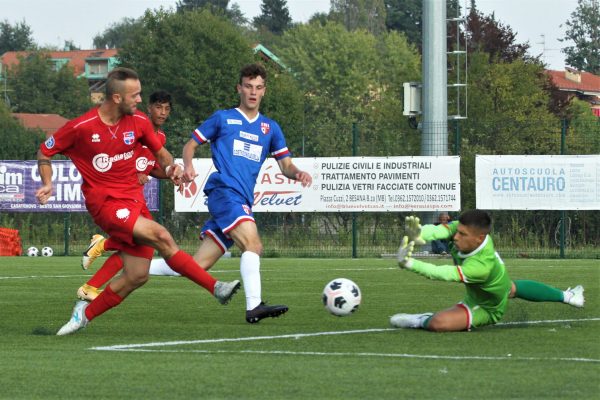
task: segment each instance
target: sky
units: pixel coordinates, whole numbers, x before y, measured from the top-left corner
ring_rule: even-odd
[[[36,44],[63,47],[65,40],[71,40],[77,46],[83,49],[92,48],[93,37],[102,32],[113,23],[118,22],[124,18],[138,18],[147,8],[174,7],[178,0],[0,0],[0,21],[8,20],[12,24],[24,21],[31,27]],[[529,42],[531,55],[543,55],[543,59],[551,69],[564,70],[564,54],[559,50],[570,43],[557,41],[564,36],[566,29],[564,25],[577,5],[577,0],[475,0],[479,10],[486,14],[494,13],[497,20],[510,27],[517,35],[517,43]],[[287,0],[292,19],[297,22],[306,22],[315,12],[328,12],[330,0]],[[249,20],[260,14],[261,0],[230,0],[230,4],[236,3],[240,5],[241,10]],[[470,4],[470,0],[460,0],[462,6]]]

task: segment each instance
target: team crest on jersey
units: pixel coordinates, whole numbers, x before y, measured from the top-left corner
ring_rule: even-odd
[[[242,207],[244,211],[247,215],[250,215],[251,214],[251,210],[250,207],[245,204],[243,204]]]
[[[269,123],[263,122],[261,122],[261,130],[264,135],[268,134],[270,130],[270,126]]]
[[[91,141],[94,143],[99,143],[100,141],[100,135],[97,133],[93,133],[92,136]]]
[[[124,132],[123,135],[124,142],[126,145],[130,145],[134,143],[135,141],[135,135],[133,131],[128,131],[130,132]]]
[[[55,144],[55,141],[53,136],[50,136],[45,142],[45,146],[49,149],[53,148]]]

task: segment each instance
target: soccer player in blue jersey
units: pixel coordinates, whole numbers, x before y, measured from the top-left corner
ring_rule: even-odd
[[[284,305],[266,305],[261,298],[260,257],[263,248],[252,212],[255,183],[263,163],[269,154],[276,159],[283,175],[300,182],[304,188],[313,182],[309,173],[299,170],[293,163],[281,129],[277,123],[259,112],[260,103],[266,91],[267,73],[261,64],[250,64],[241,69],[237,90],[241,101],[237,108],[217,111],[195,130],[183,150],[184,171],[183,182],[192,182],[197,175],[191,162],[197,146],[210,142],[213,162],[217,170],[209,176],[204,191],[208,198],[208,206],[211,217],[200,230],[203,240],[194,258],[203,268],[208,269],[235,243],[242,251],[240,268],[246,299],[246,321],[254,324],[267,317],[276,317],[287,312],[288,307]]]
[[[583,287],[579,285],[563,291],[538,281],[524,280],[511,280],[489,234],[492,222],[489,214],[481,210],[468,210],[461,214],[458,220],[446,225],[421,225],[417,217],[406,217],[406,235],[398,252],[398,260],[400,267],[419,274],[431,279],[464,283],[466,291],[463,301],[448,309],[434,313],[412,314],[399,313],[391,317],[390,322],[392,326],[400,328],[420,328],[432,331],[463,331],[499,322],[505,313],[510,298],[521,298],[529,301],[565,303],[575,307],[583,307],[585,302]],[[434,265],[413,259],[411,254],[414,244],[422,245],[429,241],[438,239],[451,239],[450,252],[454,260],[454,265]]]

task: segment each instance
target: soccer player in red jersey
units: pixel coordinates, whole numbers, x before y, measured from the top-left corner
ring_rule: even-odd
[[[118,253],[113,253],[90,279],[77,290],[77,296],[82,300],[93,301],[100,293],[99,288],[103,286],[117,274],[123,267],[123,260]],[[169,117],[173,104],[171,95],[162,90],[150,94],[148,108],[148,116],[161,144],[165,146],[167,139],[162,127]],[[144,186],[149,180],[149,175],[159,179],[168,179],[165,173],[156,162],[152,153],[146,146],[138,145],[135,155],[139,189],[143,191]],[[102,235],[97,234],[92,237],[90,245],[83,254],[81,265],[83,269],[87,270],[94,260],[106,251],[105,245],[107,241]],[[151,262],[149,271],[150,275],[164,275],[163,271],[153,267]],[[169,268],[163,268],[171,275],[181,276]]]
[[[227,303],[240,286],[240,281],[222,282],[216,280],[196,263],[190,255],[180,250],[170,234],[163,226],[152,220],[137,181],[135,150],[140,143],[148,147],[167,176],[177,184],[182,175],[182,167],[174,164],[172,155],[162,146],[147,116],[137,110],[137,106],[141,101],[141,84],[135,71],[125,68],[117,68],[109,73],[106,84],[106,98],[100,106],[67,123],[41,145],[38,154],[38,166],[42,184],[35,194],[40,204],[46,204],[53,194],[51,158],[56,154],[63,154],[69,157],[82,175],[83,181],[81,188],[84,195],[87,209],[97,225],[110,235],[108,248],[117,249],[124,262],[123,273],[111,282],[103,292],[90,303],[79,301],[75,305],[71,319],[58,331],[57,335],[71,334],[85,327],[91,320],[121,303],[128,295],[147,281],[150,261],[155,248],[171,268],[208,290],[223,304]]]
[[[119,253],[113,253],[88,281],[77,290],[77,297],[82,300],[93,301],[100,293],[100,288],[116,275],[123,268],[123,261]],[[154,130],[163,147],[166,143],[166,136],[162,128],[169,116],[172,108],[172,98],[170,94],[161,90],[152,93],[149,98],[148,114]],[[156,162],[153,153],[145,146],[139,145],[136,150],[135,161],[139,185],[139,190],[143,190],[143,185],[149,181],[149,175],[159,179],[168,179],[165,173]],[[107,241],[102,235],[97,234],[92,237],[90,245],[83,254],[82,263],[82,269],[87,270],[93,261],[106,250],[105,245]],[[152,263],[149,272],[152,276]]]

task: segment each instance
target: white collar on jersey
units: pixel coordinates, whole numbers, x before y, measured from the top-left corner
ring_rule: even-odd
[[[256,116],[251,121],[248,117],[240,108],[234,108],[248,121],[246,122],[252,123],[256,121],[259,117],[260,116],[260,112],[258,112]]]
[[[476,254],[484,248],[487,244],[489,237],[487,234],[485,239],[478,248],[467,254],[465,254],[459,251],[457,255],[461,258],[467,258]]]

